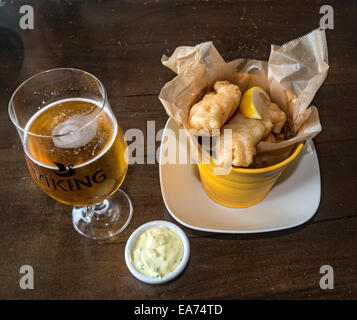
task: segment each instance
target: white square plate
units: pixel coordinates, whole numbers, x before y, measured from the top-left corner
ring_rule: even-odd
[[[173,218],[186,227],[202,231],[225,233],[255,233],[282,230],[300,225],[312,218],[319,206],[321,189],[319,167],[317,155],[312,141],[308,140],[300,154],[286,169],[279,178],[276,184],[265,199],[256,205],[246,208],[232,208],[221,205],[212,200],[204,191],[200,183],[198,169],[196,164],[163,164],[162,158],[163,154],[162,149],[160,155],[160,181],[162,194],[166,207]],[[170,118],[165,125],[162,142],[168,134],[168,129],[175,133],[176,139],[176,150],[178,150],[178,125]],[[165,148],[175,148],[175,140],[166,138]]]

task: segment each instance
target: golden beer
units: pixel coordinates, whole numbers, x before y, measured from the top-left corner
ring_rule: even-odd
[[[123,133],[113,116],[104,109],[102,110],[93,100],[74,98],[60,101],[49,105],[35,113],[28,123],[26,129],[27,133],[24,138],[24,144],[26,156],[26,161],[32,176],[38,186],[51,197],[64,204],[78,206],[86,206],[98,203],[108,198],[119,188],[125,177],[128,166],[125,156],[126,144]]]

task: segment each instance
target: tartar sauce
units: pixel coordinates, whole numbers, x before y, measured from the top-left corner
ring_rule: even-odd
[[[183,257],[184,249],[182,241],[174,229],[170,229],[164,226],[159,226],[157,227],[152,227],[140,234],[131,252],[131,261],[137,270],[143,274],[152,278],[161,278],[173,272],[180,263]]]

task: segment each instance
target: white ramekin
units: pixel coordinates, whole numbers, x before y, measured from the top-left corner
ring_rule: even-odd
[[[168,282],[172,280],[182,273],[186,266],[188,262],[190,254],[190,247],[188,239],[186,235],[181,228],[174,224],[170,222],[161,220],[156,220],[143,224],[132,233],[127,242],[125,249],[125,260],[129,270],[133,275],[135,277],[141,281],[151,284],[160,284]],[[139,235],[143,233],[146,230],[152,227],[157,227],[162,226],[175,229],[182,242],[184,250],[182,261],[180,263],[172,273],[167,275],[160,279],[148,277],[143,274],[137,270],[131,261],[130,254],[133,247]]]

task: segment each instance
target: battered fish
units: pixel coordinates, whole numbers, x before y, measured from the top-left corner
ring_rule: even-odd
[[[239,87],[227,81],[216,81],[214,85],[214,90],[217,92],[211,92],[206,94],[201,101],[192,106],[189,116],[188,124],[190,129],[201,130],[208,130],[208,132],[211,136],[213,129],[220,129],[224,124],[235,112],[240,102],[241,94]]]
[[[235,166],[248,167],[253,162],[253,158],[256,154],[256,144],[268,137],[271,132],[272,131],[279,134],[286,121],[286,115],[275,103],[269,103],[264,109],[262,113],[262,119],[251,119],[247,118],[240,113],[237,113],[221,130],[221,134],[219,138],[219,143],[217,143],[215,152],[218,165],[227,164],[231,163]],[[232,144],[224,142],[225,129],[232,129]]]

